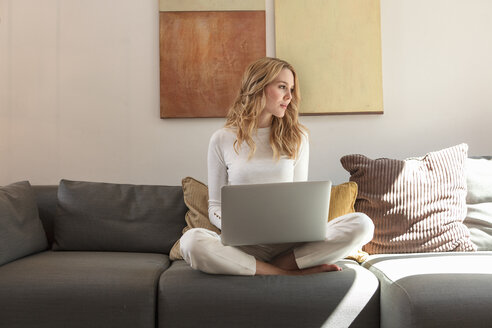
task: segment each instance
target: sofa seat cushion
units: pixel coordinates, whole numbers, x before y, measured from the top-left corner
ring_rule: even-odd
[[[337,263],[344,269],[339,272],[331,272],[298,277],[288,276],[244,276],[210,275],[194,270],[183,261],[175,261],[161,276],[159,285],[158,320],[158,327],[245,327],[320,327],[324,324],[328,327],[379,327],[379,283],[374,275],[353,261],[345,260]]]
[[[433,327],[490,327],[492,319],[492,252],[479,252],[475,253],[432,253],[373,255],[362,265],[367,268],[379,278],[381,283],[381,327]]]
[[[15,261],[0,267],[0,315],[2,327],[115,327],[155,327],[156,299],[157,286],[160,274],[169,266],[168,256],[159,254],[95,252],[57,252],[47,251]]]

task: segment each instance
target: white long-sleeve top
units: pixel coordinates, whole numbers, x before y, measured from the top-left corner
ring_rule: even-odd
[[[282,156],[278,161],[273,158],[273,151],[269,143],[269,139],[271,128],[259,128],[253,138],[256,145],[256,151],[252,158],[248,160],[250,149],[246,143],[241,144],[238,155],[233,147],[236,139],[236,130],[229,128],[223,128],[216,131],[210,139],[208,153],[208,179],[209,199],[208,208],[209,218],[212,224],[221,229],[221,186],[228,185],[251,184],[285,182],[306,181],[308,177],[309,151],[309,143],[307,137],[303,135],[298,157],[294,160]]]

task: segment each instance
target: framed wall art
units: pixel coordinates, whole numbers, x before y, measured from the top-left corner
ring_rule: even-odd
[[[196,117],[225,117],[238,91],[242,75],[246,67],[253,61],[266,55],[265,8],[264,1],[251,0],[243,1],[211,1],[203,0],[187,1],[161,0],[160,5],[160,111],[161,118]]]
[[[343,114],[366,113],[383,114],[381,35],[380,22],[380,0],[308,0],[304,1],[292,0],[275,0],[275,20],[276,56],[290,62],[299,73],[302,98],[300,109],[301,114]]]

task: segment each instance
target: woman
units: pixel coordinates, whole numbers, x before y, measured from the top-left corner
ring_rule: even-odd
[[[244,74],[240,91],[228,114],[225,127],[215,132],[211,137],[208,154],[209,219],[216,227],[221,228],[221,205],[220,188],[225,185],[304,181],[308,179],[309,146],[306,129],[298,122],[298,106],[300,99],[299,84],[296,72],[290,64],[280,59],[265,57],[251,64]],[[299,275],[342,270],[334,262],[345,257],[353,250],[362,246],[371,240],[374,228],[371,220],[363,213],[353,213],[327,222],[326,240],[318,242],[247,246],[237,247],[223,245],[218,234],[205,229],[191,229],[182,236],[180,244],[183,258],[195,269],[214,274],[259,275]]]

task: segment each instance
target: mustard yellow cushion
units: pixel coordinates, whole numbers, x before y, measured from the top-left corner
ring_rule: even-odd
[[[351,181],[338,185],[332,187],[330,202],[330,207],[328,221],[346,214],[353,213],[355,212],[355,202],[357,197],[358,191],[358,187],[356,183]],[[369,255],[368,253],[360,249],[356,249],[345,258],[357,261],[359,264],[365,261]]]
[[[208,214],[208,187],[200,181],[190,177],[187,177],[182,180],[182,184],[184,196],[184,201],[188,208],[185,218],[187,225],[183,230],[183,233],[192,228],[205,228],[220,234],[220,230],[209,221]],[[354,182],[348,182],[332,187],[329,212],[328,221],[343,215],[355,212],[354,206],[357,195],[357,184]],[[368,254],[360,250],[358,250],[351,254],[347,258],[355,260],[360,263],[364,261]],[[170,254],[170,259],[175,260],[182,259],[180,251],[179,239],[172,248]]]
[[[338,185],[332,187],[331,194],[329,212],[328,221],[346,214],[353,213],[355,212],[355,203],[357,196],[357,184],[354,182],[347,182],[342,184]]]

